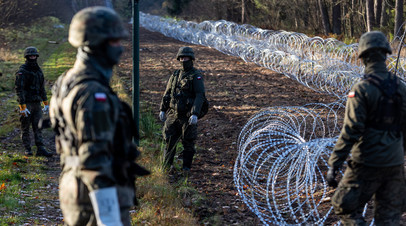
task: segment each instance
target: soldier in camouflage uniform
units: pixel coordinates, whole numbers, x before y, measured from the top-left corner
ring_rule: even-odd
[[[18,99],[20,111],[21,135],[26,155],[30,156],[32,155],[30,133],[30,123],[32,126],[37,150],[36,155],[49,157],[53,155],[47,151],[44,146],[41,129],[38,128],[38,124],[42,117],[42,113],[47,113],[49,108],[45,88],[45,82],[43,73],[37,62],[39,55],[38,50],[34,47],[27,47],[24,51],[24,56],[26,60],[25,64],[21,65],[19,69],[16,73],[15,87]],[[44,105],[44,109],[41,109],[41,101]]]
[[[164,155],[165,166],[169,169],[173,163],[176,150],[176,144],[181,138],[184,149],[183,154],[183,165],[182,169],[186,174],[190,171],[195,150],[194,144],[197,137],[197,123],[205,97],[205,93],[203,77],[200,71],[193,67],[193,62],[195,59],[193,49],[189,47],[181,47],[178,52],[176,58],[181,62],[182,68],[174,72],[171,76],[167,84],[166,89],[160,107],[160,112],[159,117],[161,121],[165,122],[163,133],[166,144]]]
[[[69,32],[69,42],[78,49],[77,58],[73,68],[59,77],[53,89],[53,94],[50,104],[50,119],[56,135],[56,147],[61,159],[62,172],[60,178],[59,192],[60,202],[65,224],[70,225],[121,225],[131,225],[129,210],[135,203],[135,175],[145,175],[149,173],[134,162],[139,154],[135,145],[132,141],[135,131],[135,126],[130,106],[120,100],[109,84],[112,74],[113,66],[117,64],[123,51],[121,40],[129,35],[118,15],[112,10],[105,7],[90,7],[79,11],[72,19]]]
[[[392,73],[388,72],[385,62],[387,54],[391,52],[391,48],[384,34],[375,30],[361,36],[359,44],[359,56],[365,65],[365,78],[353,86],[348,96],[343,128],[329,160],[329,169],[327,175],[327,180],[330,186],[337,186],[335,179],[337,173],[342,166],[348,155],[351,151],[351,156],[348,161],[348,165],[335,193],[332,198],[332,203],[335,211],[344,225],[365,225],[366,223],[362,215],[363,207],[374,196],[375,225],[399,225],[405,186],[403,167],[404,161],[403,133],[405,129],[406,103],[406,86],[395,77]]]

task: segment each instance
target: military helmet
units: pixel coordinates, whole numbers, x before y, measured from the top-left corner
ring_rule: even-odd
[[[391,54],[392,52],[390,45],[386,37],[382,32],[378,31],[371,31],[373,32],[368,32],[363,34],[360,39],[359,43],[358,52],[359,50],[358,58],[362,58],[366,52],[371,50],[374,49],[380,49],[386,52],[387,53]]]
[[[194,52],[192,48],[190,47],[183,47],[179,48],[179,49],[176,57],[178,61],[180,57],[188,56],[192,58],[192,60],[195,60]]]
[[[76,14],[73,18],[70,25],[69,34],[69,41],[71,45],[77,48],[81,46],[97,46],[109,39],[122,39],[128,37],[128,33],[123,24],[120,18],[115,11],[106,7],[98,6],[94,7],[90,7],[83,9]]]
[[[39,57],[39,53],[36,47],[30,46],[31,47],[27,47],[24,51],[24,57],[35,55],[35,56]]]

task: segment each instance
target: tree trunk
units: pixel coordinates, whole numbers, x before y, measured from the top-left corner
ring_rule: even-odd
[[[318,0],[319,7],[322,19],[322,23],[324,28],[325,35],[329,35],[327,34],[331,33],[330,24],[328,15],[328,11],[325,3],[324,0]]]
[[[335,34],[340,35],[341,33],[341,7],[339,2],[337,1],[339,0],[333,0],[332,3],[333,3],[332,14],[333,32]]]
[[[241,3],[242,5],[241,10],[242,8],[241,13],[241,23],[244,24],[246,20],[246,7],[245,0],[242,0]]]
[[[387,9],[387,5],[386,1],[383,1],[382,4],[381,16],[380,25],[381,28],[386,27],[388,24],[388,15],[386,11]]]
[[[400,37],[401,33],[401,26],[403,22],[403,0],[396,0],[396,10],[395,23],[394,36],[399,35]]]
[[[349,22],[350,30],[349,28],[350,32],[350,37],[353,37],[354,35],[354,25],[353,27],[354,21],[354,16],[355,4],[355,0],[351,0],[351,6],[349,14]]]
[[[375,0],[374,8],[375,22],[375,26],[380,25],[381,21],[381,16],[382,4],[382,0]]]
[[[367,30],[368,32],[373,30],[375,20],[374,13],[374,0],[366,0],[366,8],[367,26]]]

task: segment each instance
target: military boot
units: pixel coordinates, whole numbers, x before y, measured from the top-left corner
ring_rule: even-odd
[[[44,146],[39,146],[41,147],[38,147],[36,154],[36,156],[40,156],[51,157],[53,154],[52,153],[47,151]]]
[[[25,155],[28,156],[32,156],[33,154],[31,150],[31,148],[26,148],[25,151]]]

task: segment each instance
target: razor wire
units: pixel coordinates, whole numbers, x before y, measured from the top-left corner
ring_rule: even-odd
[[[299,107],[273,107],[264,109],[252,116],[240,132],[237,145],[238,153],[234,168],[234,183],[243,201],[259,218],[265,224],[325,224],[332,210],[328,197],[331,196],[333,190],[329,189],[325,177],[328,167],[327,161],[337,140],[343,119],[345,96],[354,84],[361,79],[364,67],[357,56],[358,44],[349,45],[332,38],[309,37],[301,33],[265,30],[247,24],[241,25],[226,21],[206,21],[199,23],[156,16],[140,13],[140,25],[151,31],[155,31],[184,42],[208,46],[228,55],[237,56],[248,62],[253,62],[261,66],[283,74],[318,92],[336,96],[338,101],[330,104],[310,104]],[[406,64],[405,58],[400,58],[397,73],[400,78],[404,79]],[[397,58],[391,54],[387,60],[388,69],[394,73]],[[367,209],[366,204],[363,215],[365,216]]]
[[[316,91],[343,98],[355,83],[360,80],[364,67],[357,56],[358,44],[346,44],[333,38],[323,39],[319,37],[309,37],[301,33],[282,31],[275,31],[258,28],[247,24],[239,25],[235,23],[223,20],[217,21],[204,21],[200,23],[156,16],[140,12],[140,25],[149,30],[159,32],[167,36],[189,43],[197,44],[214,48],[225,54],[239,57],[248,62],[253,62],[258,65],[283,74]],[[401,58],[399,63],[398,74],[404,79],[406,64],[405,58]],[[397,57],[390,55],[387,60],[389,70],[394,71]]]
[[[339,124],[342,120],[341,115],[344,108],[341,102],[327,105],[323,104],[312,104],[301,107],[276,107],[264,109],[250,118],[240,133],[238,140],[238,155],[234,168],[234,180],[239,194],[247,205],[260,219],[265,224],[314,224],[321,225],[326,221],[332,210],[331,203],[327,202],[330,190],[325,179],[325,173],[328,168],[327,161],[335,144],[340,131]]]

